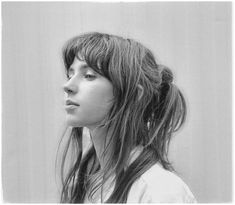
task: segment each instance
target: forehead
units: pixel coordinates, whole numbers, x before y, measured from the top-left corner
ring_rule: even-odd
[[[85,69],[89,68],[89,67],[85,61],[82,61],[75,57],[74,60],[69,69],[70,70]]]

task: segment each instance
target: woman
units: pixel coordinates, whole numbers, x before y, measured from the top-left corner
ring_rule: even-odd
[[[63,51],[63,56],[68,80],[64,86],[64,90],[66,94],[66,123],[73,128],[64,154],[62,166],[62,180],[63,186],[61,197],[61,203],[89,203],[93,202],[124,203],[132,202],[136,203],[159,202],[195,202],[195,199],[187,186],[177,175],[173,173],[173,169],[167,158],[168,147],[173,133],[179,129],[185,120],[186,107],[183,95],[173,82],[172,72],[166,67],[157,63],[151,51],[136,41],[116,36],[94,32],[81,35],[71,39],[66,44]],[[74,150],[75,158],[68,172],[64,175],[66,156],[71,145]],[[92,143],[87,151],[83,151],[82,140],[84,127],[88,128]]]

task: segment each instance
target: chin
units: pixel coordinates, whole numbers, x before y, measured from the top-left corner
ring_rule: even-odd
[[[66,118],[66,122],[67,126],[76,127],[84,127],[91,128],[91,127],[93,128],[98,126],[101,125],[104,119],[103,115],[102,117],[98,117],[94,116],[92,118],[88,117],[85,117],[81,115],[80,116],[67,114]]]
[[[67,116],[66,121],[67,126],[76,127],[84,127],[84,123],[83,123],[77,119],[74,119],[70,117],[68,117]]]

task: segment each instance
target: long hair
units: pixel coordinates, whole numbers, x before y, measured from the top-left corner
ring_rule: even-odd
[[[86,194],[92,198],[97,189],[102,186],[109,176],[114,175],[114,189],[110,197],[106,202],[113,203],[125,203],[131,186],[145,171],[158,162],[167,170],[174,170],[167,157],[169,144],[173,133],[179,129],[185,120],[186,112],[186,106],[184,98],[181,92],[173,82],[173,75],[170,69],[157,63],[152,52],[137,41],[112,35],[93,32],[80,35],[69,40],[66,44],[63,50],[63,57],[66,74],[75,57],[86,62],[88,66],[109,80],[113,84],[114,102],[105,120],[104,126],[113,127],[111,136],[104,151],[111,147],[107,163],[101,171],[93,145],[84,155],[82,148],[82,132],[83,128],[73,127],[63,157],[61,169],[61,175],[63,187],[61,194],[61,203],[82,203]],[[71,143],[76,155],[68,173],[64,173],[66,156]],[[139,145],[143,147],[142,153],[128,166],[126,166],[132,149]],[[143,90],[143,94],[139,98],[139,85]]]

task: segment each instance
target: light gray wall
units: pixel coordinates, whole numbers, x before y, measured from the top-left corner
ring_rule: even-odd
[[[171,147],[170,156],[176,169],[195,195],[199,202],[226,202],[231,201],[232,168],[231,155],[231,73],[231,3],[159,3],[74,3],[37,3],[3,2],[2,7],[2,114],[3,119],[2,132],[2,173],[4,200],[10,202],[58,202],[58,190],[56,186],[54,169],[56,152],[60,136],[63,131],[64,118],[63,101],[64,96],[61,87],[64,82],[61,48],[65,41],[71,37],[82,32],[93,31],[107,32],[137,39],[148,47],[153,50],[160,62],[172,68],[175,74],[175,82],[182,90],[187,100],[188,106],[188,119],[183,129],[175,136]]]

